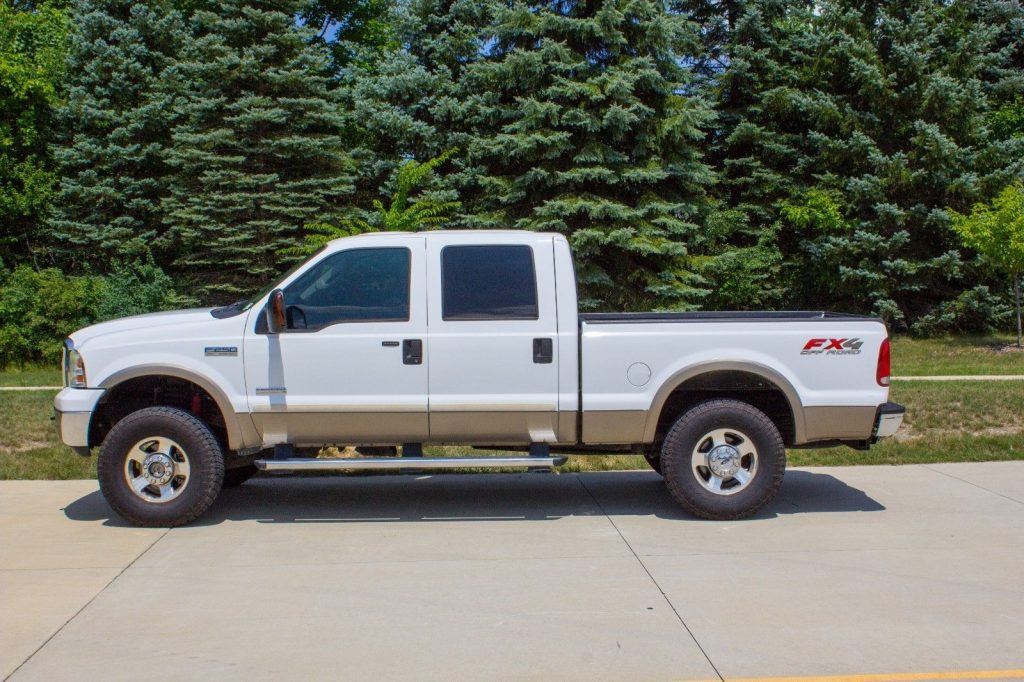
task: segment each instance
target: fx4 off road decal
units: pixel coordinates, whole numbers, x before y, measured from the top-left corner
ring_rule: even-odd
[[[861,353],[861,349],[863,345],[863,341],[858,338],[841,339],[829,338],[815,338],[807,341],[801,352],[802,355],[856,355]]]

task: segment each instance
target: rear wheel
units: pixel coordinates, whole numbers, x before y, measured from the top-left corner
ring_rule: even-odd
[[[660,459],[664,478],[671,494],[687,510],[700,517],[718,520],[731,520],[751,516],[765,506],[776,494],[781,484],[786,464],[785,448],[779,430],[766,415],[748,404],[733,400],[714,400],[697,405],[679,417],[665,438]]]
[[[224,461],[221,446],[206,424],[190,413],[172,407],[149,407],[130,414],[113,426],[104,441],[98,459],[98,475],[101,492],[115,511],[132,525],[166,527],[182,525],[195,519],[208,509],[221,489],[224,477]]]

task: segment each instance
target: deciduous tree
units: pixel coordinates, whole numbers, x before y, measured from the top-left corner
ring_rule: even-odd
[[[65,11],[46,3],[33,7],[15,7],[6,3],[0,4],[0,223],[3,227],[0,237],[0,266],[13,267],[29,259],[40,265],[48,261],[41,247],[46,243],[41,226],[51,205],[55,176],[48,146],[53,134],[53,111],[59,103],[60,85],[63,78],[69,23]]]
[[[968,247],[978,252],[988,263],[1011,277],[1014,292],[1017,329],[1017,347],[1022,346],[1021,276],[1024,272],[1024,183],[1017,182],[1001,191],[990,204],[980,203],[974,205],[969,214],[962,214],[951,210],[954,228]]]

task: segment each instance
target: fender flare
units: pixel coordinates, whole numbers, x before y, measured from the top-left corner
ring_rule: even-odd
[[[156,376],[168,376],[192,382],[206,391],[216,402],[224,420],[230,449],[236,450],[260,445],[262,441],[248,415],[238,415],[227,396],[216,383],[204,376],[184,367],[170,364],[145,364],[131,367],[117,371],[102,380],[98,387],[109,390],[128,380]]]
[[[649,443],[655,440],[659,420],[665,403],[672,392],[687,381],[702,375],[719,371],[739,371],[759,376],[777,387],[786,397],[793,417],[794,427],[794,444],[804,443],[806,436],[806,429],[804,409],[798,393],[791,383],[781,373],[766,365],[749,361],[717,361],[685,367],[672,374],[657,391],[650,407],[645,424],[644,442]]]

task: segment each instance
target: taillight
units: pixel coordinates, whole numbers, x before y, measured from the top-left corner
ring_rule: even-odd
[[[889,386],[891,375],[891,355],[890,342],[889,338],[885,338],[882,342],[880,346],[876,372],[876,381],[881,386]]]

